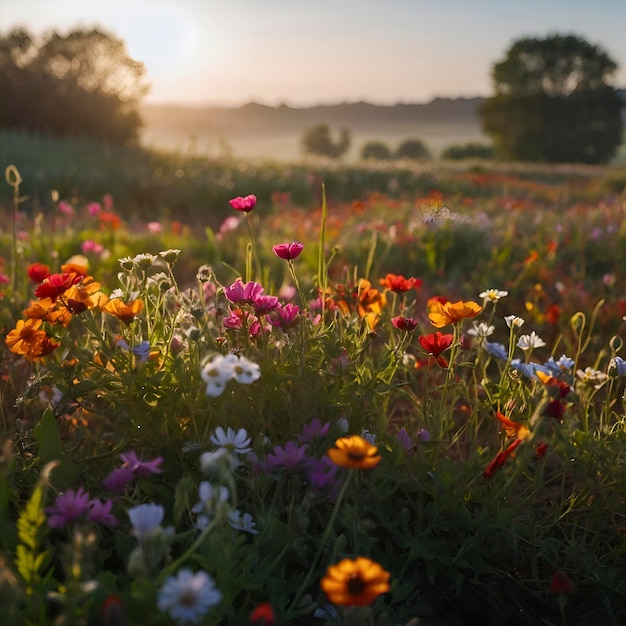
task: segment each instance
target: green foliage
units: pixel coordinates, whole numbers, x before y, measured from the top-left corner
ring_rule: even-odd
[[[383,142],[377,141],[372,141],[367,143],[362,147],[360,155],[363,160],[373,159],[374,160],[387,160],[391,158],[392,154],[388,145]]]
[[[603,163],[611,160],[622,140],[623,124],[621,114],[623,103],[616,89],[608,81],[618,67],[605,51],[574,35],[551,35],[543,39],[526,38],[515,42],[507,52],[505,60],[494,65],[493,78],[496,94],[484,103],[479,112],[485,132],[492,136],[498,156],[509,160],[563,162]]]
[[[321,124],[310,128],[305,131],[301,139],[302,148],[304,153],[308,154],[328,157],[333,158],[340,158],[349,148],[351,143],[350,132],[346,129],[341,129],[339,138],[334,142],[331,136],[331,131],[328,125]]]
[[[50,31],[39,41],[21,28],[0,37],[0,67],[2,71],[4,86],[0,99],[0,128],[21,129],[61,136],[87,137],[114,144],[136,141],[141,123],[137,110],[138,103],[147,90],[143,79],[145,67],[129,57],[123,41],[98,29],[76,29],[64,36]]]
[[[452,145],[443,150],[441,157],[443,159],[458,161],[457,160],[473,159],[492,160],[494,156],[494,152],[493,147],[484,144],[474,143],[469,143],[461,145]]]

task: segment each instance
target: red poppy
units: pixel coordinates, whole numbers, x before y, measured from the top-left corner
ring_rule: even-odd
[[[572,593],[573,589],[573,585],[571,580],[567,574],[559,569],[553,576],[551,580],[550,587],[550,592],[554,595],[568,595]]]
[[[46,278],[50,275],[50,269],[47,265],[37,262],[30,265],[27,271],[30,280],[35,283],[40,283]]]
[[[413,331],[417,326],[418,322],[413,318],[407,318],[402,316],[392,317],[391,322],[395,328],[409,332]]]
[[[392,291],[401,293],[410,291],[412,289],[418,289],[422,284],[421,280],[412,277],[408,279],[401,275],[397,275],[389,273],[384,279],[380,279],[380,283],[383,287]]]
[[[448,333],[443,335],[440,331],[436,331],[435,333],[427,335],[419,336],[418,340],[426,352],[435,357],[438,357],[451,346],[454,338],[453,334]]]
[[[255,607],[249,615],[249,622],[253,624],[258,624],[270,626],[275,624],[275,614],[272,605],[268,602],[264,602]]]
[[[82,279],[82,275],[72,272],[71,273],[65,272],[61,274],[53,274],[44,279],[43,281],[35,291],[35,295],[40,299],[50,298],[53,302],[68,289]]]

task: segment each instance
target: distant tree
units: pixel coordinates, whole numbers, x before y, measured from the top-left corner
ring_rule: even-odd
[[[494,150],[492,146],[483,144],[470,142],[462,145],[452,145],[443,150],[440,158],[451,160],[478,159],[482,159],[489,160],[494,158]]]
[[[0,78],[3,88],[0,94],[0,127],[19,128],[59,135],[82,136],[119,143],[137,140],[141,122],[137,109],[140,100],[148,89],[144,81],[145,67],[129,57],[123,41],[98,29],[77,29],[64,36],[50,31],[39,43],[25,30],[17,29],[4,36],[0,36]]]
[[[577,36],[554,34],[544,39],[526,38],[513,43],[504,60],[494,65],[492,72],[495,94],[482,105],[479,111],[484,131],[493,138],[497,155],[504,158],[527,161],[602,163],[608,161],[615,153],[622,140],[623,125],[621,111],[623,104],[618,92],[608,81],[618,67],[605,51]]]
[[[302,147],[305,154],[312,154],[322,156],[327,156],[333,158],[338,158],[344,154],[350,148],[351,142],[350,132],[346,129],[341,129],[339,138],[336,142],[332,139],[329,125],[321,124],[306,130],[303,135],[301,141]]]
[[[387,160],[392,158],[392,153],[388,145],[380,141],[371,141],[365,144],[364,144],[361,150],[361,158],[364,160]]]
[[[426,145],[420,139],[407,139],[400,144],[396,150],[394,156],[399,159],[422,160],[428,160],[432,158],[432,154]]]

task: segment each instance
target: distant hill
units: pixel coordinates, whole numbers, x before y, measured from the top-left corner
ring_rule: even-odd
[[[274,107],[252,102],[239,107],[209,107],[199,108],[165,105],[145,105],[141,111],[145,123],[144,142],[159,147],[216,151],[228,144],[237,156],[273,156],[277,158],[294,158],[299,155],[299,139],[305,129],[318,124],[327,124],[333,129],[348,128],[353,136],[353,157],[363,142],[375,139],[389,142],[393,146],[405,138],[421,138],[437,151],[446,145],[460,141],[483,140],[476,111],[483,98],[463,98],[453,99],[437,98],[425,104],[401,104],[385,106],[363,102],[297,107],[282,105]]]

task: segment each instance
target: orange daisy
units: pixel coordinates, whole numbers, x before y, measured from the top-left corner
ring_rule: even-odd
[[[327,451],[327,455],[334,464],[344,467],[362,469],[369,469],[375,467],[381,460],[381,456],[377,454],[378,448],[360,436],[355,435],[353,436],[337,439],[335,443],[336,448],[331,448]]]
[[[347,606],[368,606],[380,595],[388,592],[390,573],[377,563],[367,558],[358,557],[354,560],[344,559],[335,565],[328,567],[325,577],[321,581],[320,585],[332,604]]]
[[[48,337],[45,331],[40,329],[43,323],[41,319],[29,319],[25,320],[18,320],[15,329],[11,330],[7,335],[5,341],[11,352],[32,358],[41,354],[40,349],[43,343]]]
[[[128,325],[134,318],[139,313],[143,310],[144,304],[142,300],[137,299],[125,304],[121,298],[114,298],[102,305],[102,310],[118,318],[124,323]]]
[[[447,325],[456,323],[468,318],[476,317],[482,310],[482,306],[475,302],[471,301],[446,302],[444,303],[438,300],[430,300],[429,305],[428,316],[431,324],[437,328],[441,328]]]

